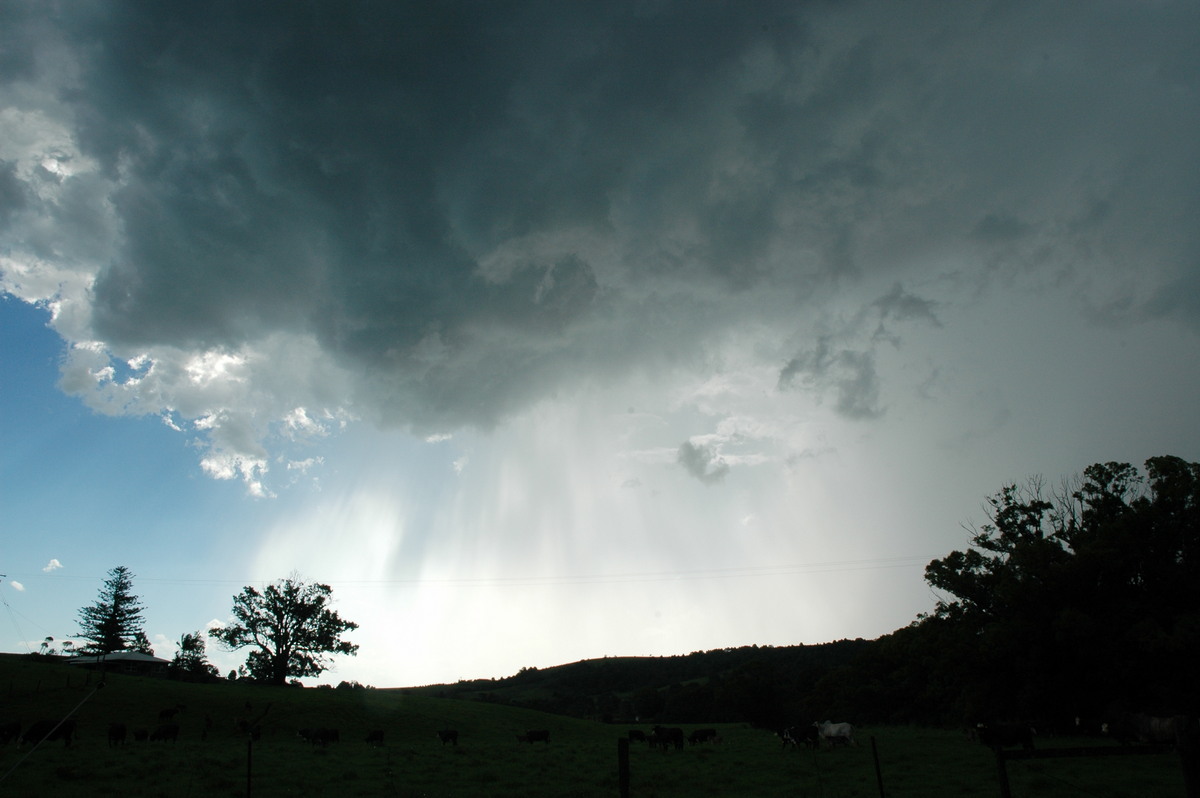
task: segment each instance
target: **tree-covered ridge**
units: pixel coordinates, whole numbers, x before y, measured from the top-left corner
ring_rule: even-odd
[[[766,727],[789,725],[818,713],[832,711],[828,703],[812,703],[810,694],[812,687],[857,660],[873,643],[857,638],[816,645],[737,647],[661,657],[606,657],[546,668],[526,668],[510,678],[463,681],[450,685],[435,685],[409,690],[435,696],[491,701],[581,717],[626,722],[750,722]]]
[[[514,677],[422,688],[440,695],[497,701],[581,716],[680,722],[738,720],[769,726],[837,716],[860,722],[957,724],[991,718],[1038,720],[1043,726],[1096,722],[1118,707],[1168,714],[1199,712],[1200,692],[1192,675],[1200,650],[1200,465],[1168,456],[1149,459],[1143,472],[1126,463],[1098,463],[1051,491],[1040,477],[1005,486],[986,502],[988,522],[970,530],[969,547],[930,562],[925,579],[941,595],[934,612],[876,641],[846,640],[822,645],[725,649],[674,657],[609,658],[544,669],[524,669]]]

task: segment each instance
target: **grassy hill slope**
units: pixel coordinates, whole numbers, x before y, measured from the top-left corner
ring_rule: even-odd
[[[262,687],[245,683],[190,684],[109,674],[102,689],[95,675],[25,656],[0,655],[0,720],[74,717],[80,732],[72,746],[49,742],[36,750],[11,743],[0,747],[0,795],[108,796],[155,798],[162,796],[302,796],[306,798],[365,796],[436,796],[440,798],[609,798],[617,794],[617,741],[628,728],[493,703],[416,695],[404,690],[341,690]],[[875,756],[889,797],[941,795],[990,798],[997,794],[995,759],[987,748],[964,740],[959,732],[896,726],[858,729],[859,746],[815,749],[783,749],[774,734],[743,724],[705,724],[717,728],[723,741],[663,752],[631,745],[632,794],[641,798],[827,795],[868,798],[878,795]],[[1009,770],[1014,794],[1062,798],[1084,794],[1127,796],[1183,794],[1177,755],[1168,750],[1157,756],[1020,763]],[[132,728],[154,728],[160,709],[178,707],[181,732],[178,742],[139,742],[110,748],[105,735],[109,721],[120,721]],[[296,735],[299,727],[338,727],[342,741],[323,747],[309,745]],[[549,729],[550,744],[519,743],[515,735],[529,729]],[[263,735],[253,743],[239,728],[239,720],[259,719]],[[434,732],[447,727],[460,731],[459,746],[441,745]],[[384,730],[385,744],[375,748],[364,741],[369,729]]]

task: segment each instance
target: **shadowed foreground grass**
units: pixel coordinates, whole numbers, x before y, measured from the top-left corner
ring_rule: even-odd
[[[11,744],[0,749],[0,795],[111,796],[240,796],[303,796],[397,796],[526,798],[544,796],[585,798],[617,795],[617,740],[627,728],[481,703],[413,696],[391,690],[344,691],[255,687],[241,684],[189,685],[160,680],[110,676],[102,690],[78,672],[13,657],[0,657],[1,722],[19,718],[26,726],[38,717],[60,717],[78,706],[79,737],[70,748],[51,742],[34,751]],[[782,796],[871,798],[879,795],[871,738],[879,757],[886,796],[993,797],[999,795],[993,754],[952,731],[898,727],[862,728],[857,748],[783,750],[775,735],[743,725],[718,726],[723,741],[661,753],[634,743],[630,752],[632,794],[640,798]],[[1160,756],[1010,762],[1010,778],[1014,796],[1166,796],[1183,794],[1178,758],[1170,751]],[[109,748],[105,734],[110,721],[121,721],[131,729],[154,727],[160,709],[182,705],[178,743],[142,742]],[[314,748],[296,736],[298,728],[319,726],[339,729],[341,742]],[[248,717],[261,717],[262,737],[251,745],[236,723]],[[519,743],[515,735],[532,728],[551,730],[549,745]],[[460,731],[460,745],[441,745],[434,732],[448,727]],[[367,746],[365,736],[372,729],[384,730],[384,746]],[[1076,745],[1096,742],[1063,739],[1038,744]]]

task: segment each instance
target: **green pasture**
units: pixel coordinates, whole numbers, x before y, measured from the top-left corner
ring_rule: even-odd
[[[243,796],[249,787],[253,796],[396,796],[532,798],[543,797],[618,796],[617,740],[628,728],[478,702],[415,696],[392,690],[327,690],[261,687],[235,683],[192,685],[158,679],[109,676],[101,690],[94,675],[12,656],[0,658],[0,721],[59,717],[75,710],[79,732],[75,744],[49,743],[35,751],[12,744],[0,748],[0,796]],[[835,798],[880,795],[873,755],[877,752],[886,796],[998,797],[995,756],[957,731],[903,727],[863,728],[856,748],[783,750],[775,735],[743,725],[717,725],[723,741],[664,753],[630,745],[631,794],[640,798],[696,796]],[[1183,794],[1178,757],[1170,752],[1150,756],[1010,762],[1009,772],[1013,796],[1170,796]],[[109,721],[121,721],[131,729],[155,727],[159,710],[181,704],[179,742],[141,742],[110,749],[105,738]],[[297,737],[298,728],[319,726],[339,728],[342,742],[316,749]],[[238,720],[261,717],[262,737],[252,745],[238,728]],[[530,729],[550,729],[550,744],[519,744],[516,735]],[[460,731],[459,746],[441,745],[434,732],[448,727]],[[383,729],[386,744],[375,749],[364,742],[371,729]],[[1039,740],[1039,746],[1097,744],[1095,740]]]

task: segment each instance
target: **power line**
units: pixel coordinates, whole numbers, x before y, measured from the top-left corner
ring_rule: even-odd
[[[934,556],[911,556],[781,564],[758,566],[740,566],[704,569],[571,574],[530,574],[515,576],[442,577],[424,577],[369,579],[316,577],[305,579],[347,587],[394,586],[504,587],[526,587],[621,584],[754,578],[924,567]],[[253,579],[160,577],[140,575],[136,578],[139,584],[160,584],[185,586],[266,585],[276,580]],[[93,581],[104,578],[99,576],[55,574],[30,577],[50,580]]]
[[[313,580],[345,586],[395,585],[499,586],[543,586],[593,584],[615,584],[647,582],[781,576],[916,567],[925,567],[933,556],[911,556],[783,564],[760,566],[741,566],[687,570],[644,571],[583,574],[566,574],[427,578],[423,577],[368,579],[318,577]],[[157,577],[138,575],[139,584],[151,583],[186,585],[228,585],[267,584],[275,580],[254,579]],[[43,578],[53,580],[95,580],[103,577],[54,574]]]

